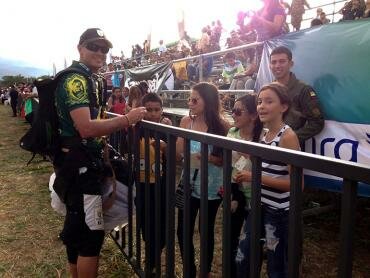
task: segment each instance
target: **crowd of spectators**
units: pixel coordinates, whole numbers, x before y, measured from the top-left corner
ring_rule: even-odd
[[[310,10],[310,4],[305,0],[293,0],[290,5],[282,0],[264,0],[264,5],[260,10],[239,12],[236,17],[237,28],[230,31],[228,36],[219,19],[213,21],[208,25],[201,28],[199,40],[191,38],[185,30],[179,42],[166,44],[163,40],[159,40],[159,47],[151,50],[149,38],[141,44],[132,45],[131,58],[125,58],[122,51],[120,56],[110,56],[111,62],[100,71],[106,75],[109,90],[115,87],[124,88],[124,79],[121,70],[170,61],[239,46],[254,42],[267,40],[290,31],[286,16],[290,15],[292,30],[300,30],[306,6]],[[170,73],[174,78],[174,86],[167,89],[187,89],[196,83],[200,81],[200,71],[202,67],[202,80],[211,82],[221,89],[237,90],[254,88],[255,80],[259,65],[262,48],[257,48],[234,52],[228,55],[203,58],[202,65],[199,65],[199,59],[194,59],[190,61],[174,62]],[[370,16],[370,0],[350,0],[337,12],[343,15],[342,20],[355,20]],[[316,17],[312,19],[310,27],[331,23],[322,8],[317,8]],[[3,93],[2,99],[3,103],[7,96]]]
[[[292,0],[291,5],[281,0],[264,0],[264,7],[257,11],[247,11],[239,12],[236,18],[237,28],[231,31],[227,36],[220,20],[216,20],[201,29],[199,40],[192,39],[185,31],[179,42],[167,44],[162,40],[159,41],[159,47],[150,50],[150,40],[145,40],[142,45],[137,44],[132,46],[131,58],[125,59],[122,53],[121,57],[111,56],[112,63],[101,72],[110,72],[107,83],[111,83],[112,73],[114,71],[138,67],[158,63],[171,61],[200,54],[204,54],[226,48],[230,48],[254,42],[267,40],[290,31],[286,16],[290,14],[292,30],[300,30],[306,6],[310,10],[310,4],[305,0]],[[202,67],[203,80],[211,82],[223,89],[253,89],[256,73],[258,69],[262,48],[257,48],[252,51],[236,51],[232,54],[235,58],[237,68],[246,70],[225,77],[225,73],[234,66],[231,58],[224,56],[217,56],[204,58],[200,67],[198,58],[185,62],[175,62],[171,70],[174,77],[174,89],[187,89],[200,80],[200,68]],[[343,15],[342,20],[355,20],[370,16],[370,0],[350,0],[337,12]],[[322,8],[317,8],[316,17],[311,20],[311,27],[331,23]],[[226,35],[224,40],[220,40],[222,33]],[[122,83],[111,87],[123,87]]]
[[[12,110],[12,116],[15,117],[19,116],[25,118],[27,122],[32,123],[33,114],[32,99],[38,97],[37,88],[33,84],[29,83],[20,82],[20,83],[13,85],[8,88],[4,87],[5,88],[0,88],[1,94],[1,103],[5,105],[10,105]]]
[[[357,20],[362,18],[366,18],[370,16],[370,1],[368,0],[366,2],[363,0],[353,0],[346,2],[344,6],[340,9],[339,14],[340,12],[343,16],[342,20]]]

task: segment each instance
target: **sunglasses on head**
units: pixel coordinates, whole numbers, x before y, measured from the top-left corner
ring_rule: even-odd
[[[161,111],[161,108],[146,108],[146,111],[150,113],[151,112],[157,112]]]
[[[236,116],[241,116],[243,112],[244,112],[246,111],[238,108],[233,108],[231,111],[231,113],[235,115]]]
[[[190,102],[194,105],[196,105],[198,102],[199,98],[190,98],[192,97],[188,98],[188,104]]]
[[[94,52],[98,52],[100,50],[103,54],[107,54],[109,51],[109,47],[105,46],[101,46],[96,44],[92,42],[85,44],[85,48],[89,50],[90,51]]]

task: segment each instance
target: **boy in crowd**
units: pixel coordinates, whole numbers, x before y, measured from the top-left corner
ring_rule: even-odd
[[[145,141],[144,134],[141,134],[140,147],[140,181],[138,184],[136,200],[137,211],[144,241],[146,241],[146,245],[150,240],[150,251],[146,260],[149,260],[150,271],[154,274],[156,250],[158,246],[162,250],[165,245],[165,236],[166,232],[165,227],[166,192],[165,187],[166,177],[165,172],[166,168],[165,163],[165,153],[166,143],[161,140],[165,140],[164,138],[160,138],[160,179],[159,183],[160,189],[160,200],[155,200],[155,152],[156,154],[155,145],[154,134],[150,133],[149,138],[149,189],[150,201],[148,205],[145,201]],[[173,125],[169,119],[162,116],[162,100],[156,93],[147,93],[142,99],[142,106],[146,107],[147,113],[144,120],[171,125]],[[150,214],[148,215],[150,228],[146,228],[145,218],[146,206],[149,205]],[[155,213],[155,203],[160,202],[160,219],[157,219]],[[160,238],[160,242],[156,242],[156,230],[159,225]]]

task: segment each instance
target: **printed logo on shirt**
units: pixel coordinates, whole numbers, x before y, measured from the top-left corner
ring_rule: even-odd
[[[65,84],[65,88],[68,93],[68,101],[70,105],[76,104],[87,103],[89,102],[88,98],[87,87],[87,83],[86,79],[82,76],[78,74],[74,74],[72,75],[66,79]]]

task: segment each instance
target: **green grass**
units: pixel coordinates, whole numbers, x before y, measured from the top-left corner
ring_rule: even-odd
[[[32,155],[19,147],[19,139],[29,127],[23,119],[10,117],[11,113],[9,106],[0,105],[0,194],[1,198],[0,207],[0,277],[67,277],[66,268],[66,257],[64,247],[58,237],[63,224],[63,217],[58,216],[51,208],[48,187],[49,176],[53,171],[50,163],[41,161],[38,156],[29,166],[25,166]],[[112,241],[107,238],[102,250],[99,277],[134,277],[133,273]]]

